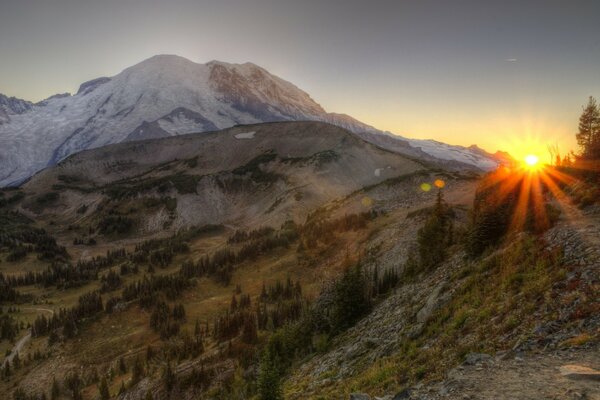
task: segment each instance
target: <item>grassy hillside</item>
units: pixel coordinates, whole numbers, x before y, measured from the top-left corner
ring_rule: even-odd
[[[71,157],[55,168],[42,172],[19,189],[2,191],[0,244],[1,302],[7,333],[0,343],[5,358],[0,393],[22,398],[44,394],[48,397],[96,399],[101,392],[125,398],[199,397],[239,398],[256,395],[261,351],[276,331],[302,317],[352,262],[370,256],[382,244],[373,239],[397,220],[435,201],[434,191],[424,191],[421,184],[443,179],[449,196],[462,200],[473,184],[471,177],[433,171],[413,161],[369,145],[339,129],[324,124],[296,123],[234,128],[222,133],[236,157],[214,151],[218,135],[180,137],[154,143],[117,145]],[[255,130],[254,139],[236,139],[237,133]]]

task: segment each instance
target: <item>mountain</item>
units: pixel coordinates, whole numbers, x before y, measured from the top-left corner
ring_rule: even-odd
[[[464,147],[447,145],[431,141],[409,140],[379,131],[346,115],[328,113],[306,93],[290,83],[251,63],[235,64],[213,61],[206,64],[197,64],[179,56],[159,55],[126,69],[115,77],[102,77],[82,84],[75,95],[64,94],[56,95],[36,104],[13,98],[0,97],[0,186],[18,184],[39,170],[55,164],[69,155],[79,151],[115,143],[222,129],[237,125],[277,121],[312,120],[328,122],[346,128],[373,143],[403,154],[460,167],[473,167],[484,170],[494,168],[496,161]]]
[[[118,143],[81,151],[38,173],[17,188],[0,189],[0,303],[9,311],[2,315],[0,374],[0,398],[40,399],[55,388],[84,400],[98,399],[103,385],[120,399],[251,399],[264,392],[264,371],[276,371],[275,387],[288,399],[499,399],[507,394],[516,399],[565,398],[564,393],[586,393],[566,398],[598,398],[597,373],[586,366],[598,366],[600,209],[589,206],[583,213],[567,202],[558,203],[542,185],[538,203],[524,206],[548,211],[546,232],[509,231],[531,190],[531,172],[498,170],[480,179],[458,171],[446,171],[367,142],[346,129],[318,121],[285,121],[238,126],[213,132]],[[579,180],[564,193],[584,193]]]
[[[115,208],[141,211],[127,214],[139,229],[139,236],[207,224],[232,224],[238,226],[279,225],[289,219],[303,221],[310,212],[335,199],[342,199],[363,188],[377,185],[387,180],[413,176],[419,180],[433,172],[428,166],[364,141],[345,129],[321,122],[278,122],[239,126],[200,135],[194,134],[151,140],[120,143],[77,153],[35,175],[21,187],[26,198],[21,207],[30,217],[37,219],[50,216],[59,220],[61,225],[92,223],[103,217],[105,211]],[[175,203],[168,213],[161,207],[145,207],[148,198],[168,198]],[[57,198],[40,208],[40,202],[50,191],[58,194]],[[78,211],[83,204],[88,212]],[[411,184],[413,188],[419,187],[416,181]]]
[[[13,97],[8,97],[0,94],[0,125],[7,123],[11,121],[11,115],[16,115],[21,114],[30,110],[34,106],[30,102],[20,99]]]

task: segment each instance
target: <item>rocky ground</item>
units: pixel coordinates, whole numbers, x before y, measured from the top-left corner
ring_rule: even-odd
[[[427,385],[419,385],[396,394],[377,398],[383,400],[417,399],[422,400],[444,399],[451,400],[486,400],[517,399],[521,400],[560,399],[582,399],[595,400],[600,399],[600,370],[593,370],[594,366],[598,367],[599,355],[598,346],[576,349],[568,349],[550,352],[528,353],[511,352],[498,354],[494,357],[486,354],[468,354],[464,363],[449,372],[447,378],[443,381]],[[367,394],[353,394],[350,399],[361,400],[369,398]]]
[[[512,349],[491,355],[471,353],[466,356],[464,363],[450,370],[443,380],[418,384],[399,393],[391,393],[376,398],[364,393],[355,393],[349,397],[354,400],[379,399],[391,400],[414,399],[600,399],[600,345],[597,339],[600,334],[600,209],[589,209],[582,211],[568,204],[563,204],[562,216],[558,224],[546,233],[544,238],[550,248],[558,246],[564,249],[564,264],[568,271],[564,280],[553,287],[552,296],[557,307],[556,318],[541,322],[527,338],[517,342]],[[451,274],[461,265],[461,257],[456,257],[424,280],[403,287],[377,306],[372,313],[336,341],[326,353],[315,357],[302,365],[289,381],[292,385],[303,388],[302,392],[292,393],[292,398],[318,396],[322,389],[339,380],[344,380],[380,359],[399,350],[403,338],[417,336],[421,325],[437,309],[452,297],[452,289],[448,285]],[[412,235],[410,226],[400,222],[379,233],[382,235]],[[390,265],[403,253],[404,247],[385,249],[384,253],[393,255],[379,260],[382,265]],[[592,305],[591,312],[585,318],[573,317],[581,311],[579,305],[584,299]],[[381,241],[400,245],[402,241]],[[297,386],[303,380],[309,384]]]

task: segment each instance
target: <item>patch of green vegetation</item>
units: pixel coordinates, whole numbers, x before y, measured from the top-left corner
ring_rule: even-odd
[[[58,175],[58,180],[64,183],[69,184],[74,184],[83,182],[83,179],[79,177],[70,175],[64,175],[60,174],[62,175]]]
[[[53,184],[52,186],[52,190],[57,191],[71,190],[76,191],[82,193],[92,193],[97,190],[93,187],[88,187],[80,186],[72,184]]]
[[[414,178],[420,177],[429,176],[431,171],[429,170],[422,169],[410,173],[387,179],[381,182],[370,185],[368,185],[356,190],[345,197],[347,199],[359,193],[367,192],[381,185],[385,185],[386,187],[390,187],[410,180]]]
[[[466,250],[469,256],[476,257],[484,253],[487,249],[496,245],[510,233],[517,231],[526,231],[540,234],[555,224],[561,212],[549,203],[542,201],[536,201],[523,193],[532,192],[530,178],[524,173],[517,171],[506,177],[506,172],[501,169],[489,174],[483,179],[477,190],[466,239]],[[538,189],[546,190],[543,181]]]
[[[33,221],[21,214],[16,212],[0,212],[0,250],[9,250],[8,261],[16,261],[21,259],[31,252],[36,252],[40,260],[64,260],[69,258],[65,248],[57,245],[55,239],[42,229],[37,228],[33,226]]]
[[[0,208],[12,205],[24,199],[25,198],[25,194],[21,191],[17,191],[17,192],[11,195],[12,196],[7,196],[3,193],[5,192],[0,192],[3,195],[0,199]]]
[[[51,191],[49,192],[48,192],[38,196],[35,200],[36,204],[42,207],[44,207],[53,203],[58,200],[59,196],[58,192]]]
[[[242,176],[249,176],[254,182],[261,183],[272,183],[281,178],[281,175],[276,173],[264,171],[261,167],[263,164],[267,164],[276,160],[277,156],[273,151],[269,151],[254,158],[245,164],[230,171],[235,175]]]
[[[306,157],[291,157],[283,158],[281,162],[292,164],[308,164],[313,163],[319,167],[325,164],[332,162],[337,161],[340,157],[338,153],[332,150],[327,150],[318,152]]]
[[[177,206],[177,199],[170,197],[162,197],[158,198],[154,197],[148,197],[143,199],[144,208],[145,207],[149,209],[164,206],[167,210],[171,212],[176,210]]]
[[[128,217],[119,215],[107,215],[102,218],[98,224],[97,228],[100,233],[104,235],[111,235],[115,234],[122,235],[130,233],[134,227],[134,220]]]
[[[183,160],[184,165],[189,168],[195,168],[198,164],[198,158],[197,156],[189,159]]]
[[[122,181],[108,185],[103,188],[103,192],[112,199],[118,199],[131,198],[143,193],[155,190],[160,193],[164,193],[173,188],[180,194],[189,194],[196,193],[196,188],[201,176],[191,175],[179,172],[168,176],[127,181]]]

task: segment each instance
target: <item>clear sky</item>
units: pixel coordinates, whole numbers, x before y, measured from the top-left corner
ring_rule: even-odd
[[[600,0],[523,0],[519,1],[451,0],[344,0],[194,0],[0,0],[0,93],[36,101],[57,93],[75,91],[81,82],[100,76],[109,76],[152,55],[164,53],[181,55],[194,61],[254,62],[307,91],[329,111],[347,113],[378,128],[411,137],[432,138],[450,143],[468,145],[475,143],[489,150],[504,149],[514,152],[543,151],[547,143],[575,149],[574,134],[581,108],[591,94],[600,98]]]

